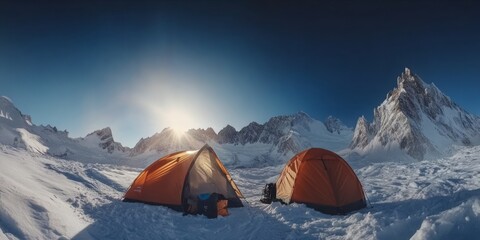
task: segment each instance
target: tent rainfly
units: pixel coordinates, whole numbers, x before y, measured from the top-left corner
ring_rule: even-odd
[[[312,148],[303,151],[294,156],[285,166],[276,183],[276,198],[281,201],[287,204],[294,202],[303,203],[319,211],[330,214],[343,214],[366,207],[366,200],[361,183],[352,169],[345,160],[333,152],[319,148]]]
[[[176,210],[182,211],[188,199],[204,193],[215,193],[222,194],[228,201],[228,207],[244,207],[240,199],[244,197],[232,179],[229,173],[213,150],[209,145],[205,145],[200,150],[192,151],[184,151],[178,152],[165,156],[154,162],[142,171],[133,182],[127,191],[124,196],[124,201],[142,202],[150,204],[161,205],[167,206]]]

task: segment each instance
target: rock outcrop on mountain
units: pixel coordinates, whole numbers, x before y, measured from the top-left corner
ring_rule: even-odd
[[[140,139],[138,143],[134,147],[131,154],[136,155],[151,151],[168,153],[172,153],[178,151],[189,149],[190,150],[199,149],[204,143],[187,133],[182,134],[178,132],[171,128],[165,128],[159,133],[157,133],[150,137]],[[198,133],[200,131],[194,131]]]
[[[337,118],[332,116],[328,116],[324,123],[326,127],[329,132],[334,133],[340,134],[343,130],[345,130],[349,129],[346,125],[345,126],[341,120]]]
[[[256,122],[251,122],[250,124],[240,130],[237,135],[237,139],[238,143],[244,145],[248,143],[254,143],[259,141],[260,136],[264,129],[264,125],[259,124]]]
[[[108,127],[105,128],[100,130],[97,130],[87,135],[83,140],[86,141],[98,141],[98,146],[103,149],[107,150],[107,152],[111,153],[115,151],[119,151],[124,152],[130,150],[127,148],[122,146],[122,144],[114,141],[114,140],[111,129]]]
[[[443,93],[433,84],[426,84],[419,76],[412,73],[408,67],[397,79],[397,87],[388,93],[386,98],[382,104],[374,110],[374,118],[372,123],[368,124],[364,117],[359,118],[350,147],[366,154],[380,150],[391,150],[397,148],[405,152],[413,158],[419,160],[444,154],[454,145],[468,145],[480,143],[480,119],[464,110]]]
[[[9,98],[1,95],[0,100],[0,123],[13,127],[25,127],[31,125],[31,117],[27,115],[22,114],[20,110],[17,109]]]
[[[236,143],[237,141],[237,135],[238,133],[236,129],[230,125],[228,125],[218,132],[218,143],[222,144],[229,143]]]
[[[371,140],[374,131],[368,123],[364,116],[361,116],[358,120],[354,131],[354,135],[352,140],[351,147],[355,148],[356,147],[362,148],[368,145]]]
[[[188,134],[198,140],[203,142],[207,142],[211,140],[216,141],[218,140],[218,136],[216,132],[213,130],[214,129],[210,127],[206,129],[197,128],[199,129],[191,129],[187,131],[187,135]]]

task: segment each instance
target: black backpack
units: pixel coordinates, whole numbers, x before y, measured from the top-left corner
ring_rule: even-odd
[[[215,193],[211,193],[207,200],[200,200],[199,198],[198,205],[198,214],[202,214],[206,216],[208,217],[206,218],[217,218],[217,202],[219,198],[219,194]]]
[[[268,204],[272,203],[271,202],[276,200],[276,184],[274,183],[270,183],[266,184],[263,190],[263,197],[260,201],[263,203]]]

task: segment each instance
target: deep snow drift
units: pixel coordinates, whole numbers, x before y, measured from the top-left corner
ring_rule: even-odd
[[[231,216],[210,220],[201,216],[185,216],[168,208],[137,203],[125,203],[120,200],[126,188],[142,169],[103,164],[89,164],[59,159],[0,145],[0,227],[0,239],[54,239],[63,238],[86,239],[227,239],[235,238],[250,239],[343,239],[347,238],[362,239],[473,239],[480,235],[480,147],[462,148],[451,157],[428,161],[401,163],[390,162],[384,163],[351,162],[372,205],[368,208],[343,216],[326,215],[308,208],[301,204],[283,205],[276,203],[266,205],[259,203],[261,189],[266,182],[274,182],[283,165],[248,168],[232,168],[231,163],[226,165],[246,199],[247,207],[230,209]]]

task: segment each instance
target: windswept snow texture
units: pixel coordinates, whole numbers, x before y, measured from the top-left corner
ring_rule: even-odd
[[[48,157],[20,149],[0,145],[0,239],[161,239],[361,239],[477,239],[480,233],[480,147],[463,147],[450,157],[427,161],[404,163],[393,162],[368,164],[362,161],[351,162],[371,203],[371,207],[343,216],[331,216],[310,209],[301,204],[283,205],[279,203],[264,205],[259,202],[261,190],[265,183],[275,181],[284,163],[273,166],[261,166],[253,168],[232,168],[233,161],[226,165],[235,181],[246,198],[246,207],[230,209],[230,216],[210,220],[203,216],[185,216],[166,207],[124,202],[120,200],[125,190],[142,169],[103,164],[88,164]]]

